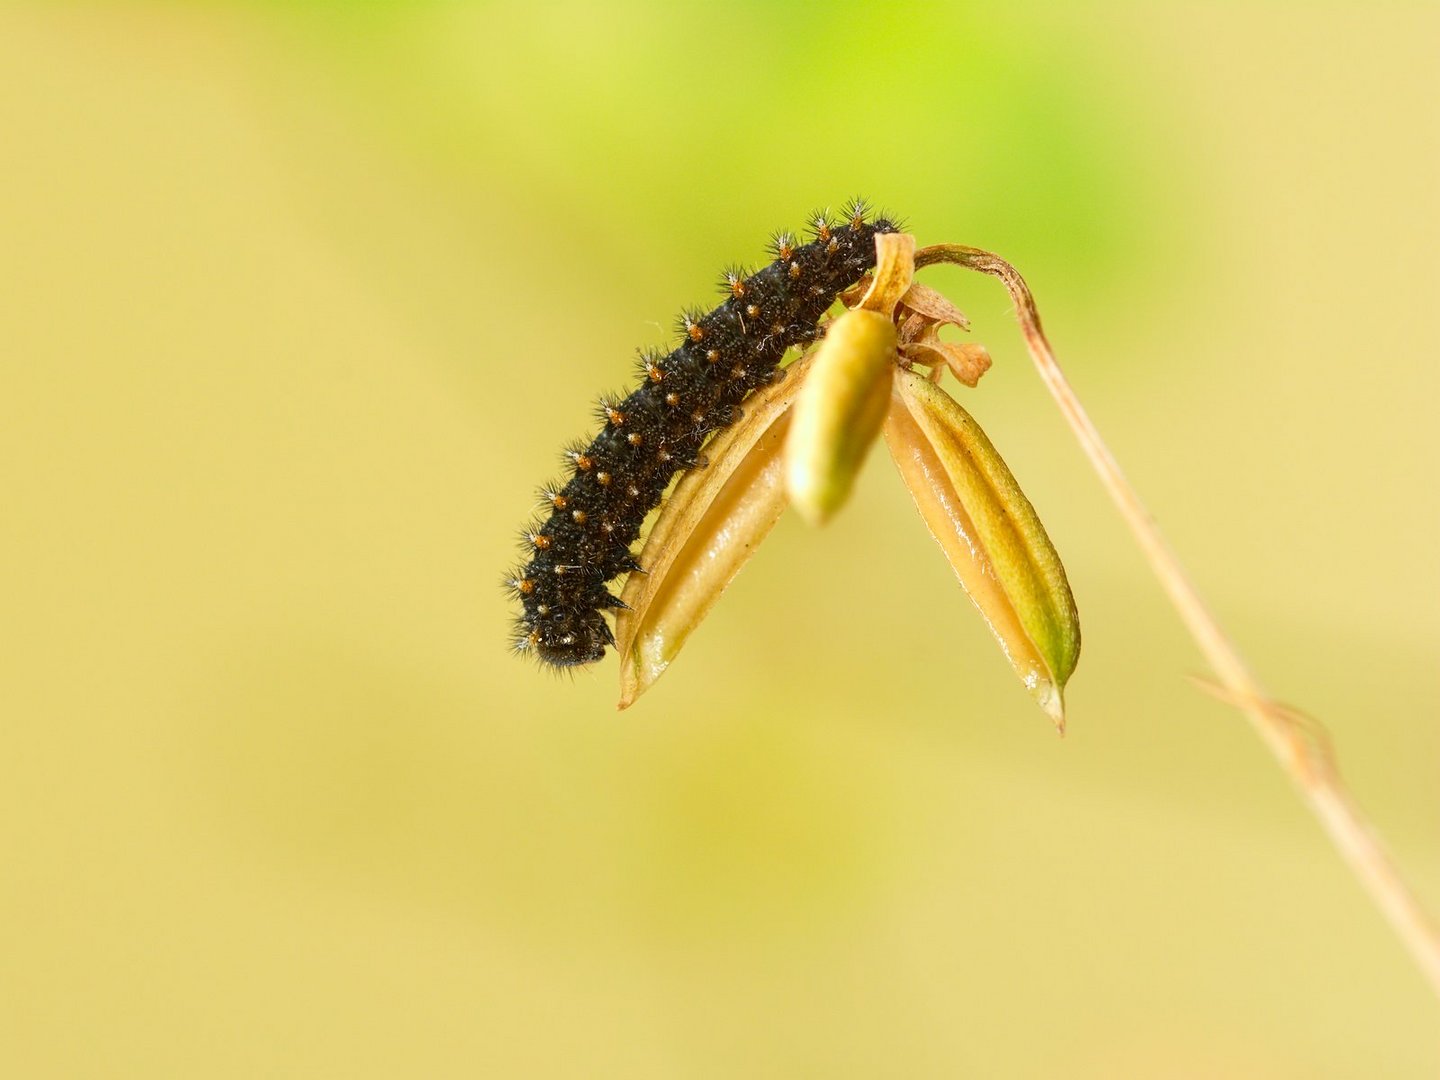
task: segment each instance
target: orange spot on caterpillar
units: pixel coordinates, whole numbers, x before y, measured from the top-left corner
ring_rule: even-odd
[[[587,515],[585,511],[580,509],[576,509],[571,513],[572,520],[577,524],[584,524],[587,520]]]
[[[552,541],[550,537],[544,534],[536,534],[532,533],[529,538],[533,546],[539,550],[547,550],[552,546]]]

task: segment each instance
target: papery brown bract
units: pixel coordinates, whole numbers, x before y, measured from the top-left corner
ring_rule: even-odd
[[[814,355],[807,355],[788,367],[783,381],[753,395],[746,403],[746,416],[707,446],[708,464],[683,476],[654,525],[640,556],[649,572],[631,577],[621,598],[628,607],[617,616],[616,633],[621,661],[621,709],[629,706],[660,677],[774,525],[785,508],[782,451],[790,418],[789,409],[803,386]]]

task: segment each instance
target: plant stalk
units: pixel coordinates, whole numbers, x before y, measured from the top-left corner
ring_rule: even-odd
[[[1066,378],[1043,331],[1033,295],[1016,268],[994,254],[964,245],[935,245],[916,252],[916,268],[946,262],[998,278],[1007,289],[1016,308],[1026,346],[1044,382],[1181,619],[1220,682],[1211,692],[1243,713],[1293,782],[1345,861],[1386,917],[1436,994],[1440,997],[1440,931],[1401,876],[1374,829],[1345,787],[1323,728],[1314,720],[1270,698],[1204,602],[1157,525],[1098,432]]]

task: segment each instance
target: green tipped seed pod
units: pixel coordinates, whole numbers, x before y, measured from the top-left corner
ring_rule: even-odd
[[[1034,510],[1005,463],[974,419],[937,385],[919,374],[901,371],[894,381],[895,400],[885,425],[887,443],[916,504],[962,584],[986,620],[1006,656],[1035,699],[1063,733],[1064,721],[1063,690],[1077,663],[1080,644],[1078,616],[1061,562]]]
[[[846,501],[863,458],[878,434],[889,406],[891,382],[897,355],[897,332],[889,316],[858,307],[839,316],[829,327],[794,406],[791,426],[785,447],[785,480],[789,501],[812,526],[824,523]]]

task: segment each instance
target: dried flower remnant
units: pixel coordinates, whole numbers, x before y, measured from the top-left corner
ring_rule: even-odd
[[[911,334],[904,337],[900,348],[901,355],[912,363],[934,365],[933,376],[937,379],[942,368],[950,371],[964,385],[973,389],[992,365],[992,359],[986,347],[977,343],[952,343],[939,339],[936,325],[922,322]],[[913,323],[907,329],[912,329]]]

